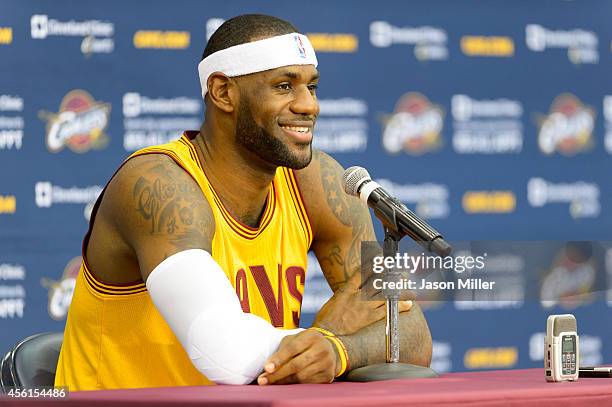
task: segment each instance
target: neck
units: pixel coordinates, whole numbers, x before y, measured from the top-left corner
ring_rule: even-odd
[[[219,196],[224,206],[232,215],[243,223],[253,227],[257,226],[263,212],[270,187],[276,172],[276,167],[271,166],[236,144],[233,135],[214,129],[205,122],[194,140],[194,144],[208,179]]]

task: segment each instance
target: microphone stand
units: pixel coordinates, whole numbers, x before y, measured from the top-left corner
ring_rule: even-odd
[[[414,365],[400,362],[400,345],[399,312],[398,307],[399,295],[396,290],[382,290],[386,299],[386,328],[385,332],[386,340],[386,363],[382,363],[365,366],[352,370],[347,376],[346,380],[354,382],[365,382],[398,379],[415,378],[425,378],[438,377],[438,374],[431,368]],[[396,231],[385,225],[384,228],[385,235],[383,249],[383,255],[386,257],[395,257],[399,249],[399,242],[403,236]],[[385,270],[385,281],[397,280],[401,277],[399,271],[395,267]]]

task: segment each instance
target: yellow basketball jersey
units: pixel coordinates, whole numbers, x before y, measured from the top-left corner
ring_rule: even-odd
[[[84,250],[83,259],[67,321],[55,381],[56,386],[67,386],[72,390],[155,387],[214,384],[194,368],[185,351],[153,304],[144,283],[127,286],[110,285],[97,280],[88,266]],[[127,159],[144,154],[167,154],[196,180],[212,209],[216,228],[212,243],[212,256],[221,266],[235,290],[244,311],[260,316],[276,327],[290,329],[298,327],[307,263],[307,253],[312,240],[312,231],[293,171],[286,168],[278,168],[269,192],[259,227],[253,228],[241,223],[226,210],[207,178],[191,141],[198,132],[185,132],[178,141],[140,150]],[[91,226],[83,245],[85,249],[91,232]],[[92,215],[92,225],[101,196]]]

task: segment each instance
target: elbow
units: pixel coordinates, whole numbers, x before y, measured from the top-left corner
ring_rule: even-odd
[[[406,346],[406,355],[402,358],[404,362],[425,367],[430,367],[432,358],[432,338],[430,330],[425,317],[419,306],[416,303],[412,310],[402,315],[403,319],[402,330],[406,332],[405,342]]]
[[[418,333],[416,337],[418,342],[417,349],[419,350],[414,357],[415,359],[413,363],[420,366],[430,367],[433,350],[433,342],[431,338],[431,331],[429,330],[429,326],[421,308],[417,306],[415,314],[417,321]]]
[[[249,384],[254,381],[261,372],[265,359],[260,357],[252,358],[248,364],[243,362],[249,359],[237,357],[226,358],[223,363],[212,358],[200,356],[201,357],[193,357],[192,355],[191,360],[196,369],[209,380],[217,384],[232,385],[242,385]],[[238,355],[247,357],[250,355]]]
[[[432,340],[431,335],[428,328],[426,330],[426,334],[423,339],[421,345],[421,350],[420,354],[416,356],[415,364],[421,366],[430,367],[432,359]]]
[[[412,348],[416,351],[410,354],[407,354],[401,358],[405,363],[409,363],[415,365],[426,367],[430,367],[432,359],[432,343],[431,338],[424,340],[415,345],[418,345]]]
[[[195,330],[195,334],[191,338],[187,353],[194,367],[209,380],[217,384],[224,384],[239,385],[251,383],[262,371],[269,352],[266,352],[264,345],[250,347],[242,338],[249,337],[245,335],[238,335],[234,337],[227,337],[222,340],[201,330]]]
[[[419,310],[420,328],[420,335],[418,335],[419,345],[420,352],[416,359],[415,364],[426,367],[430,367],[432,359],[433,343],[431,333],[428,324],[424,315],[419,307],[418,312]]]
[[[247,385],[251,383],[254,379],[235,373],[236,374],[231,374],[225,377],[219,378],[213,380],[216,384],[229,385]]]

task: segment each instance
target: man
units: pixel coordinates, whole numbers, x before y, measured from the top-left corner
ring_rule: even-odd
[[[384,361],[384,303],[360,300],[358,272],[360,241],[375,240],[368,208],[342,191],[342,169],[331,157],[311,149],[313,129],[318,112],[316,58],[307,38],[288,22],[269,16],[247,15],[230,19],[215,32],[206,47],[199,70],[206,105],[205,120],[199,132],[185,132],[179,141],[138,151],[119,168],[96,203],[83,247],[83,261],[67,322],[55,385],[68,385],[72,390],[214,384],[245,384],[257,379],[258,384],[328,382],[350,369]],[[297,330],[309,248],[315,252],[334,294],[318,313],[314,325],[320,329]],[[428,366],[431,356],[431,338],[421,310],[410,302],[402,302],[402,330],[402,361]]]

